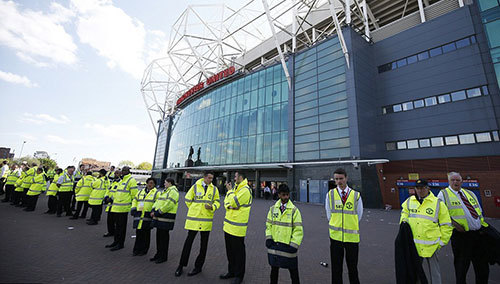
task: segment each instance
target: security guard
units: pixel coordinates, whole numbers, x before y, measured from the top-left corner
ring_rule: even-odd
[[[133,224],[133,228],[136,229],[136,237],[133,252],[133,256],[139,256],[146,255],[150,246],[151,228],[152,220],[151,213],[153,205],[158,198],[159,193],[156,188],[156,181],[152,178],[148,178],[146,181],[146,187],[140,190],[134,198],[132,202],[131,214],[134,218]]]
[[[34,211],[35,209],[38,198],[41,193],[46,190],[46,181],[44,172],[42,167],[38,167],[37,170],[36,174],[33,178],[30,188],[27,193],[27,207],[23,210],[26,211]]]
[[[270,284],[278,284],[279,268],[288,268],[291,278],[293,284],[299,284],[298,264],[297,251],[303,239],[303,230],[301,214],[297,207],[289,199],[289,187],[285,184],[281,184],[278,189],[279,200],[272,206],[271,206],[267,216],[266,227],[266,246],[268,250],[268,260],[271,267]]]
[[[46,193],[46,196],[48,196],[48,210],[44,213],[47,214],[55,214],[57,210],[57,191],[58,193],[57,181],[61,175],[62,175],[63,171],[61,168],[57,168],[55,171],[54,177]]]
[[[21,206],[26,207],[28,203],[27,193],[33,181],[34,176],[36,175],[37,169],[37,164],[33,162],[31,168],[28,167],[28,170],[26,171],[26,175],[23,179],[22,187],[23,189],[23,194]]]
[[[227,193],[224,202],[224,206],[226,210],[223,229],[225,233],[225,239],[226,251],[228,262],[228,273],[219,276],[222,279],[234,278],[232,283],[237,284],[241,283],[244,277],[245,269],[245,261],[246,259],[244,238],[246,234],[250,212],[252,201],[252,191],[248,185],[248,181],[245,174],[240,172],[235,172],[235,185],[232,189],[230,183],[226,184]]]
[[[97,225],[101,218],[103,200],[105,196],[108,185],[106,177],[106,170],[102,169],[99,172],[99,178],[93,181],[91,186],[92,190],[88,199],[88,203],[92,210],[90,219],[86,220],[88,225]]]
[[[4,202],[12,202],[14,197],[15,186],[15,182],[19,179],[20,175],[20,171],[15,164],[10,165],[10,170],[6,178],[5,185],[5,198],[1,201]]]
[[[72,216],[71,203],[71,198],[73,194],[74,174],[75,168],[74,166],[68,166],[66,170],[58,179],[56,183],[58,190],[57,194],[58,200],[56,216],[60,218],[64,207],[64,211],[66,212],[66,216]]]
[[[4,188],[7,178],[10,172],[11,171],[7,161],[5,159],[2,164],[4,165],[0,168],[0,195],[4,194],[5,193]]]
[[[186,218],[185,229],[189,231],[184,244],[179,265],[175,273],[177,277],[181,275],[183,271],[183,267],[187,266],[192,245],[197,233],[200,232],[201,241],[199,254],[196,259],[194,269],[187,276],[193,276],[201,272],[206,256],[207,249],[210,231],[212,230],[212,225],[214,213],[220,206],[220,199],[218,189],[213,184],[214,172],[205,172],[203,178],[198,180],[189,190],[185,196],[185,202],[188,208],[188,212]]]
[[[175,181],[171,178],[167,178],[164,183],[165,189],[161,191],[159,197],[153,206],[151,215],[153,218],[153,226],[157,229],[156,236],[157,252],[154,257],[149,260],[158,264],[167,261],[168,257],[169,237],[169,231],[173,230],[178,206],[179,194],[175,185]]]
[[[115,193],[118,186],[121,181],[120,174],[122,173],[119,171],[115,171],[114,178],[112,178],[112,182],[108,188],[105,195],[104,200],[104,204],[106,204],[106,208],[105,210],[107,213],[107,228],[108,232],[103,235],[103,237],[110,237],[114,235],[115,231],[116,224],[115,223],[114,216],[111,212],[112,203],[113,199],[113,194]]]
[[[115,166],[111,166],[110,170],[107,174],[107,178],[110,179],[110,180],[115,178]]]
[[[111,211],[114,215],[116,222],[116,229],[114,237],[114,242],[106,247],[109,247],[111,251],[116,251],[124,248],[124,244],[125,240],[128,214],[130,211],[133,198],[136,196],[138,191],[137,182],[130,173],[130,167],[126,166],[122,169],[123,178],[121,182],[113,195],[113,205]]]
[[[488,261],[485,256],[488,254],[484,251],[483,240],[481,233],[482,228],[490,226],[484,220],[481,207],[475,195],[472,191],[462,188],[463,181],[461,175],[455,171],[448,174],[449,187],[440,191],[438,198],[446,204],[450,215],[452,224],[454,228],[451,238],[451,243],[454,256],[454,265],[455,269],[456,283],[466,283],[466,277],[471,261],[474,267],[476,283],[488,283],[489,273],[489,266]]]
[[[357,264],[358,260],[360,236],[359,231],[359,221],[361,220],[363,212],[363,205],[360,193],[350,188],[347,184],[348,179],[346,170],[339,168],[334,171],[334,180],[337,187],[329,191],[326,196],[325,203],[326,215],[329,221],[330,249],[332,268],[332,283],[343,283],[343,279],[342,274],[344,258],[344,252],[345,250],[346,262],[348,270],[349,280],[351,284],[359,283]]]
[[[407,222],[411,228],[417,252],[422,259],[422,267],[427,278],[432,284],[441,283],[441,275],[438,260],[438,253],[439,249],[447,244],[450,239],[452,232],[452,228],[450,216],[447,207],[442,201],[435,197],[429,188],[426,180],[420,179],[416,181],[416,194],[408,198],[402,205],[402,210],[400,223]]]
[[[84,165],[82,164],[80,164],[78,169],[75,171],[74,176],[74,183],[72,193],[73,194],[71,200],[71,210],[74,211],[75,211],[75,206],[77,201],[76,199],[76,195],[75,190],[78,182],[85,174],[84,169]]]
[[[24,178],[26,177],[26,172],[28,169],[28,168],[24,163],[21,167],[21,172],[20,176],[15,183],[15,189],[14,191],[13,202],[10,204],[15,206],[20,208],[23,195],[23,190],[24,190],[22,186]]]
[[[87,213],[89,206],[88,200],[92,191],[92,185],[95,180],[92,174],[92,171],[88,171],[85,176],[82,177],[77,183],[75,190],[75,197],[77,202],[77,206],[76,210],[73,215],[70,219],[79,219],[80,210],[82,213],[80,218],[86,218]],[[81,210],[83,206],[83,211]]]

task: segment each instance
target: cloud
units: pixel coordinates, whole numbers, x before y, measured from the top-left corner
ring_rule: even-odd
[[[48,114],[39,114],[23,113],[23,117],[21,119],[22,122],[26,122],[35,124],[40,125],[48,123],[63,124],[67,124],[71,122],[69,118],[67,116],[63,115],[59,115],[58,117],[52,116]]]
[[[48,142],[56,143],[60,144],[69,145],[69,144],[74,145],[83,145],[85,144],[83,141],[75,139],[66,139],[59,136],[53,135],[46,135],[45,137]]]
[[[5,72],[0,70],[0,79],[10,83],[17,84],[21,84],[25,86],[30,88],[33,87],[37,87],[39,86],[35,83],[31,82],[31,80],[24,76],[19,75],[8,72]]]
[[[137,126],[130,124],[115,124],[105,125],[97,123],[84,123],[84,128],[92,130],[96,132],[101,137],[116,139],[122,139],[125,135],[127,138],[123,141],[139,141],[143,139],[150,133],[145,131]]]
[[[0,1],[0,44],[8,47],[16,51],[16,55],[24,61],[35,63],[35,65],[48,65],[49,63],[42,61],[47,60],[52,63],[71,65],[77,63],[77,57],[76,55],[77,47],[74,43],[72,38],[65,30],[63,24],[69,22],[74,16],[74,12],[57,3],[51,3],[49,13],[44,13],[40,11],[34,11],[30,9],[22,9],[21,5],[17,4],[12,1]]]
[[[76,29],[81,42],[89,45],[96,50],[99,55],[106,58],[108,67],[112,69],[117,67],[130,74],[136,79],[140,79],[144,70],[147,61],[153,56],[157,55],[162,48],[166,45],[166,35],[160,31],[152,31],[146,30],[143,23],[139,20],[128,15],[121,9],[114,6],[112,1],[100,0],[71,0],[71,7],[77,15]]]

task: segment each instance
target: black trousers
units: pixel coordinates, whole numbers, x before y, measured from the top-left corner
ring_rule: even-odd
[[[102,205],[90,205],[90,207],[92,210],[90,219],[93,221],[98,222],[100,221],[102,212]]]
[[[483,256],[487,255],[482,247],[482,239],[479,231],[470,231],[461,233],[453,229],[451,240],[452,249],[454,257],[454,262],[456,282],[458,284],[466,283],[466,276],[471,263],[472,262],[475,274],[475,283],[479,284],[488,283],[489,273],[489,265],[487,259]]]
[[[85,218],[86,217],[89,206],[88,201],[77,201],[77,205],[75,213],[74,212],[73,217],[78,217],[80,213],[80,211],[82,211],[81,218]],[[83,207],[83,212],[82,210]]]
[[[225,232],[225,241],[226,251],[228,262],[228,272],[238,278],[243,279],[245,272],[245,263],[246,259],[244,237],[240,237],[234,236]]]
[[[67,217],[72,215],[72,212],[70,206],[71,199],[72,193],[73,192],[70,191],[66,192],[58,192],[57,194],[58,198],[57,209],[57,215],[61,215],[63,211],[63,207]]]
[[[37,202],[39,195],[27,195],[27,209],[30,210],[35,210]]]
[[[78,181],[76,179],[75,182],[73,186],[71,201],[71,209],[74,210],[75,210],[75,206],[77,201],[76,202],[76,198],[75,189]]]
[[[13,201],[14,192],[15,188],[15,185],[14,185],[8,184],[10,185],[5,185],[5,198],[2,200],[6,202],[10,201]]]
[[[52,196],[52,195],[48,197],[48,213],[56,213],[57,209],[57,202],[58,204],[57,198],[56,196]]]
[[[272,284],[276,284],[278,283],[279,273],[279,269],[281,268],[274,266],[271,267],[271,272],[270,279],[271,277],[270,283]],[[300,283],[299,278],[299,274],[298,269],[288,269],[289,271],[292,282],[292,284],[298,284]]]
[[[21,204],[23,207],[26,207],[28,203],[27,193],[29,190],[29,188],[23,188],[23,193],[22,197]]]
[[[146,229],[136,229],[136,237],[134,246],[133,251],[135,253],[147,253],[149,249],[150,246],[151,230],[150,228]]]
[[[155,256],[155,258],[160,259],[166,259],[168,258],[169,238],[169,230],[166,230],[157,228],[156,231],[156,238],[157,252]]]
[[[110,212],[107,212],[107,228],[108,232],[110,235],[114,235],[115,233],[115,228],[116,226],[114,218],[114,214]]]
[[[342,284],[343,282],[342,274],[343,268],[344,252],[345,250],[346,261],[347,267],[348,269],[349,281],[350,284],[359,284],[358,272],[357,268],[358,260],[359,247],[359,243],[355,243],[343,242],[337,241],[330,238],[330,248],[332,268],[332,283],[337,284]]]
[[[23,192],[18,191],[14,191],[12,204],[15,205],[19,205],[21,203],[23,195]]]
[[[4,193],[4,188],[3,190],[6,180],[6,178],[0,178],[0,195]]]
[[[199,269],[201,270],[205,261],[207,250],[210,231],[200,231],[200,237],[201,235],[200,244],[200,251],[196,259],[195,264],[195,268]],[[188,230],[188,234],[184,244],[181,257],[179,266],[187,266],[193,242],[198,232],[193,230]]]
[[[126,237],[126,233],[127,223],[128,213],[117,213],[113,212],[115,220],[116,228],[116,230],[114,236],[114,242],[119,245],[124,246],[125,239]]]

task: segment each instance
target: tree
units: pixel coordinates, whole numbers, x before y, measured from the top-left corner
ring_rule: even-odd
[[[16,159],[14,159],[14,162],[18,164],[22,164],[23,162],[27,162],[27,164],[31,167],[32,164],[35,163],[38,165],[40,165],[40,161],[37,159],[31,156],[26,156]]]
[[[122,160],[124,161],[120,161],[118,165],[118,167],[123,168],[121,167],[127,166],[131,168],[134,168],[135,167],[133,162],[129,160]]]
[[[53,169],[57,168],[57,162],[55,160],[48,158],[40,158],[42,159],[38,159],[41,165],[48,168],[49,169]]]
[[[137,167],[137,169],[142,170],[152,170],[152,164],[148,162],[144,162],[140,163]]]

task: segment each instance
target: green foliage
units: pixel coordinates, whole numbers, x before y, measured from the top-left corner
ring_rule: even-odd
[[[152,164],[148,162],[144,162],[140,163],[137,167],[137,169],[144,170],[152,170]]]
[[[120,161],[118,165],[118,167],[123,168],[121,167],[127,166],[131,168],[134,168],[135,167],[133,162],[128,160],[122,160],[124,161]]]

